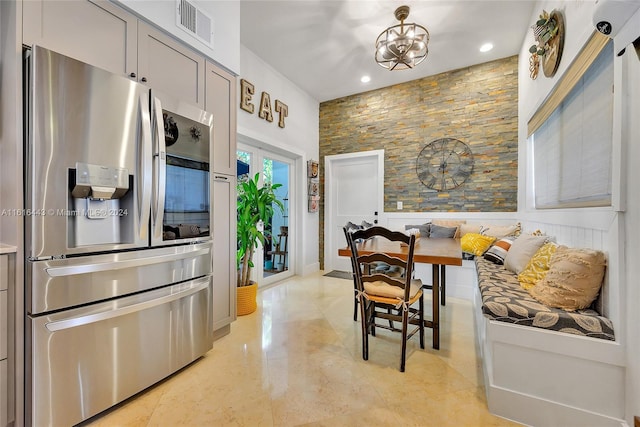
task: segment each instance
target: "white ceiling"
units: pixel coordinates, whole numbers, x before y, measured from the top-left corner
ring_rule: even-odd
[[[535,1],[523,0],[409,0],[299,0],[295,1],[241,0],[241,43],[290,80],[320,102],[391,85],[518,54],[525,37],[533,38],[530,28]],[[426,27],[430,34],[429,54],[425,61],[413,69],[389,71],[374,62],[374,46],[376,38],[385,28],[399,23],[394,17],[394,10],[404,3],[412,8],[406,23],[414,22]],[[480,45],[489,41],[496,47],[488,53],[479,52]],[[371,81],[365,85],[359,81],[364,74],[371,76]]]

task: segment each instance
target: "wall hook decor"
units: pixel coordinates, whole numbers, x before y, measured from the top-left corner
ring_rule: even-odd
[[[565,32],[563,14],[559,11],[555,10],[550,13],[543,11],[538,20],[532,27],[536,44],[532,45],[529,50],[531,54],[530,63],[533,68],[537,68],[534,64],[538,61],[537,57],[541,58],[543,72],[546,77],[551,77],[555,75],[562,55]],[[537,70],[531,70],[530,76],[533,80],[537,77]]]

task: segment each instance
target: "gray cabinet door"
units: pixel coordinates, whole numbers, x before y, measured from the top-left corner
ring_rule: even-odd
[[[237,109],[236,98],[236,77],[210,62],[206,63],[206,110],[213,114],[214,122],[213,167],[214,172],[235,176],[236,172],[236,113]]]
[[[0,426],[4,427],[9,422],[13,420],[13,415],[10,416],[9,409],[13,413],[11,406],[13,403],[14,392],[10,387],[8,365],[9,365],[8,350],[13,349],[15,346],[8,340],[12,340],[14,335],[9,329],[10,318],[9,317],[9,293],[10,269],[14,267],[9,265],[9,255],[0,255]],[[14,284],[11,284],[12,289]]]
[[[30,46],[36,44],[120,75],[136,74],[137,43],[137,19],[120,8],[104,0],[59,1],[55,0],[23,1],[23,44]]]
[[[236,268],[235,263],[236,241],[236,177],[215,173],[212,180],[213,188],[213,327],[215,331],[231,323],[236,317]]]
[[[204,109],[205,105],[204,99],[205,63],[205,58],[156,29],[142,22],[138,22],[138,61],[139,81],[166,94]]]

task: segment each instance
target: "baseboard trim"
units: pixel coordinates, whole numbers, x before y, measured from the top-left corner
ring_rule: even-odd
[[[231,325],[229,324],[227,325],[222,327],[218,329],[213,332],[213,338],[214,342],[223,337],[231,333]]]

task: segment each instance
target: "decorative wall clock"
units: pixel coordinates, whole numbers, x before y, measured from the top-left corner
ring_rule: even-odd
[[[443,191],[456,188],[463,184],[469,177],[473,170],[474,164],[474,160],[472,152],[469,146],[460,140],[452,138],[441,138],[433,141],[425,146],[418,155],[416,163],[416,173],[421,182],[427,187],[439,191]]]

